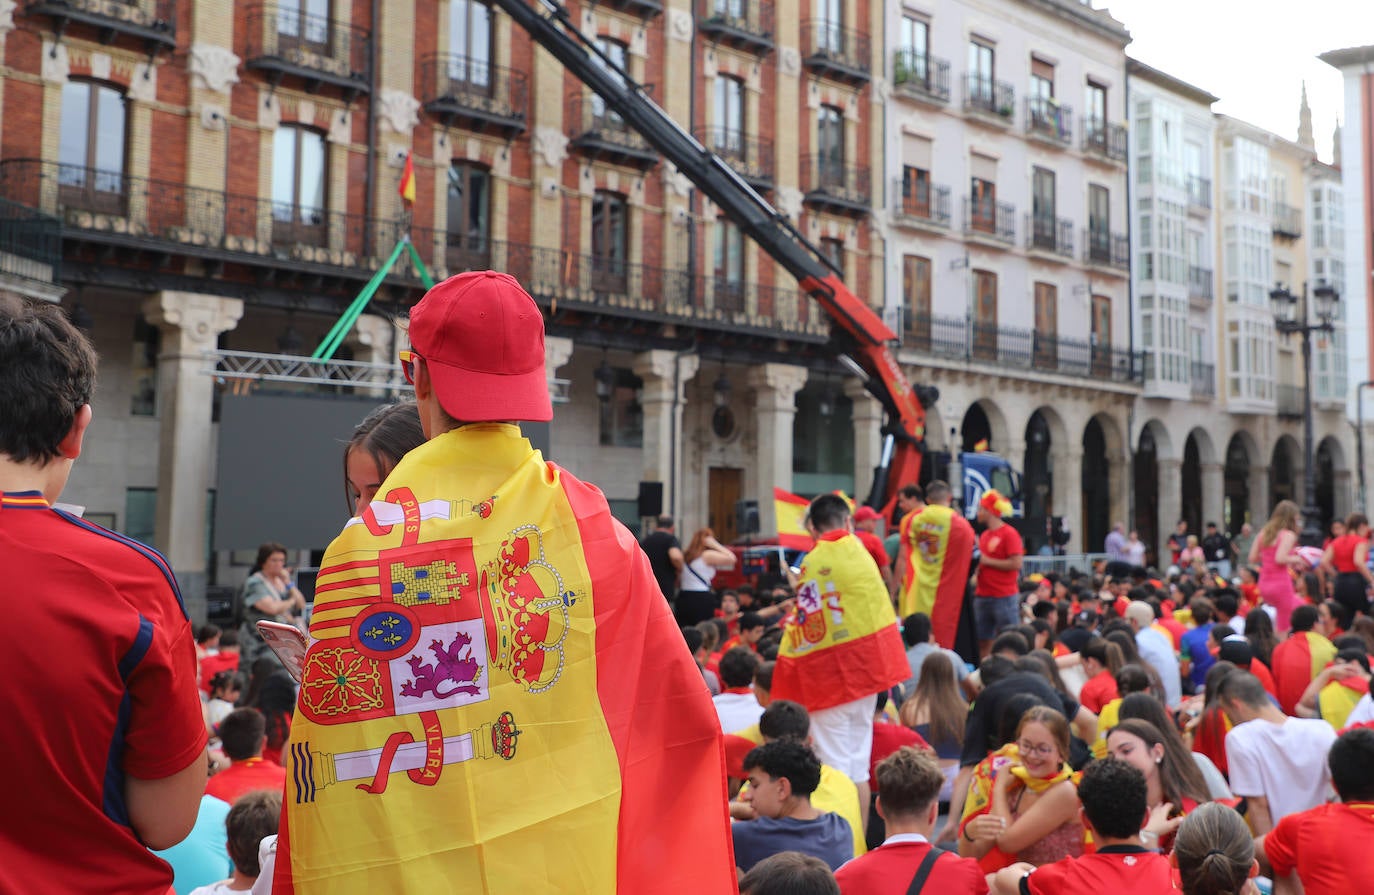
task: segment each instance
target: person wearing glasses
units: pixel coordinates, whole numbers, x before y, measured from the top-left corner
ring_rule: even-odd
[[[1015,736],[1016,758],[997,771],[989,812],[968,822],[960,836],[959,854],[982,859],[995,848],[1001,853],[998,863],[1006,863],[1008,859],[1038,866],[1083,854],[1083,828],[1079,818],[1079,802],[1068,760],[1070,735],[1068,722],[1062,713],[1040,705],[1023,713]]]

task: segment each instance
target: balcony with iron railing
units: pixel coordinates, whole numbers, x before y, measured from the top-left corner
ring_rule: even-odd
[[[940,105],[948,103],[950,96],[950,63],[946,60],[930,56],[910,47],[894,50],[894,85],[897,95]]]
[[[1214,273],[1212,269],[1196,266],[1189,266],[1189,298],[1195,303],[1208,304],[1213,300],[1214,292]]]
[[[893,215],[894,223],[923,229],[932,228],[947,230],[950,225],[950,188],[943,186],[933,185],[926,181],[906,180],[899,178],[893,184],[894,193]]]
[[[871,209],[871,185],[869,168],[851,165],[820,155],[802,157],[802,187],[804,202],[818,209],[846,215],[864,215]]]
[[[965,236],[981,240],[988,240],[1001,245],[1010,246],[1015,244],[1015,206],[1011,203],[987,199],[978,201],[966,196],[963,201],[963,227]]]
[[[1300,386],[1281,384],[1276,386],[1276,408],[1278,416],[1286,418],[1300,418],[1304,417],[1305,401],[1304,389]]]
[[[1210,179],[1190,174],[1187,178],[1188,208],[1191,213],[1204,214],[1210,211],[1212,207],[1212,183]]]
[[[774,186],[774,145],[772,139],[750,136],[734,129],[698,127],[693,132],[693,136],[706,147],[725,160],[730,167],[757,189],[769,190]]]
[[[0,199],[0,274],[51,284],[59,281],[62,252],[60,219],[7,199]]]
[[[1026,219],[1026,248],[1032,252],[1051,255],[1063,259],[1072,259],[1074,254],[1073,241],[1073,224],[1071,220],[1057,218],[1052,215],[1027,214]]]
[[[566,124],[571,148],[593,159],[604,160],[647,170],[659,162],[659,155],[638,132],[633,129],[619,114],[610,109],[601,98],[593,96],[574,95],[568,99]]]
[[[421,99],[425,111],[439,119],[446,126],[457,124],[477,132],[489,132],[507,139],[522,133],[527,127],[528,101],[527,77],[525,73],[480,59],[454,54],[434,54],[420,59]]]
[[[371,89],[371,51],[367,29],[324,16],[309,14],[298,8],[269,5],[260,5],[247,8],[244,68],[261,71],[275,87],[287,76],[300,80],[308,91],[315,92],[323,83],[342,89],[348,101]]]
[[[1196,399],[1210,399],[1214,397],[1216,392],[1215,371],[1215,364],[1192,361],[1190,366],[1191,380],[1191,396]]]
[[[660,15],[664,9],[663,0],[606,0],[606,5],[611,8],[623,11],[644,19],[649,19]]]
[[[801,22],[803,65],[815,74],[855,85],[867,83],[871,77],[871,43],[867,33],[825,19],[812,19]]]
[[[974,74],[966,74],[964,80],[964,111],[973,113],[981,119],[995,122],[1004,125],[1010,125],[1014,116],[1014,104],[1015,92],[1011,84]]]
[[[1290,239],[1298,239],[1302,233],[1302,210],[1281,202],[1273,202],[1271,206],[1271,218],[1273,235]]]
[[[1130,257],[1129,238],[1125,235],[1091,227],[1084,230],[1085,249],[1084,254],[1084,261],[1099,268],[1110,271],[1124,273],[1129,271]]]
[[[1109,123],[1097,118],[1084,118],[1082,126],[1082,150],[1088,156],[1116,163],[1124,164],[1127,160],[1128,148],[1128,131],[1123,125]]]
[[[69,23],[77,23],[89,26],[99,31],[102,42],[109,43],[117,36],[125,36],[142,42],[149,54],[160,50],[174,51],[176,44],[176,3],[172,0],[30,0],[25,5],[25,13],[50,17],[58,36],[63,35]]]
[[[712,41],[757,54],[767,53],[774,48],[774,5],[768,0],[697,0],[697,29],[700,34]]]
[[[1027,329],[1011,328],[964,318],[916,314],[909,308],[904,310],[900,347],[924,355],[949,361],[990,364],[1002,369],[1137,385],[1144,380],[1144,367],[1141,353],[1117,346],[1098,346],[1091,341],[1071,339]]]
[[[1056,146],[1067,147],[1072,144],[1072,107],[1058,103],[1053,98],[1037,97],[1027,97],[1026,102],[1026,134]]]

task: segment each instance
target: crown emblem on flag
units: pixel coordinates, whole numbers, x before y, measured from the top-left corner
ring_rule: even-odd
[[[497,560],[483,572],[483,590],[491,610],[486,619],[489,653],[493,667],[507,671],[520,687],[533,694],[541,693],[552,687],[560,678],[565,659],[564,644],[569,629],[569,608],[573,600],[560,574],[545,558],[541,535],[537,526],[527,525],[514,530],[501,545]]]

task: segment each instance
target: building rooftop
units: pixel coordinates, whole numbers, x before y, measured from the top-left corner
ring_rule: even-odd
[[[1220,98],[1207,91],[1128,56],[1127,60],[1128,72],[1131,76],[1141,77],[1150,82],[1203,104],[1208,105],[1218,102]]]
[[[1365,65],[1374,65],[1374,46],[1364,46],[1333,50],[1320,54],[1316,57],[1337,69]]]

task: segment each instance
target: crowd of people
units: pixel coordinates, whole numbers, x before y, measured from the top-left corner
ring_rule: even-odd
[[[0,297],[0,552],[27,594],[10,602],[15,631],[3,660],[14,699],[0,747],[11,758],[13,811],[0,821],[0,893],[120,891],[136,895],[461,890],[479,892],[1071,893],[1116,886],[1128,893],[1356,892],[1374,872],[1374,753],[1367,519],[1355,514],[1322,550],[1299,547],[1297,507],[1283,501],[1243,550],[1182,539],[1174,568],[1149,570],[1122,531],[1125,558],[1061,575],[1022,575],[1023,545],[1001,494],[985,493],[971,526],[942,482],[901,487],[885,541],[880,513],[822,494],[805,512],[814,548],[759,586],[715,587],[737,556],[703,528],[683,548],[666,516],[640,544],[612,517],[603,494],[535,453],[511,421],[550,418],[540,310],[512,278],[486,271],[445,280],[414,308],[403,366],[417,400],[378,409],[361,423],[341,458],[351,518],[324,558],[312,608],[292,584],[282,544],[264,543],[243,592],[244,625],[193,628],[170,567],[155,551],[54,505],[89,434],[96,359],[87,340],[55,306]],[[256,624],[299,625],[310,641],[299,667],[283,667]]]

